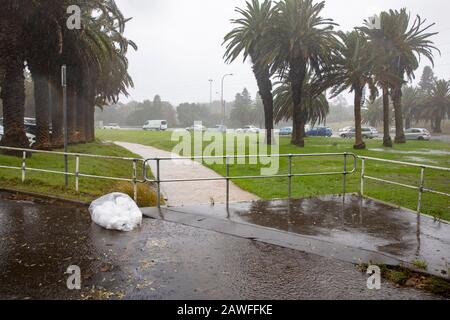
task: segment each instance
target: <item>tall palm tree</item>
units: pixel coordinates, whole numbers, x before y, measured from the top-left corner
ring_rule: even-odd
[[[388,12],[382,12],[380,16],[381,29],[377,30],[363,29],[373,39],[382,38],[386,46],[386,51],[390,60],[389,67],[390,72],[396,75],[397,79],[391,86],[391,94],[394,107],[396,131],[395,143],[405,143],[402,108],[402,88],[406,81],[414,79],[414,72],[419,66],[419,60],[422,55],[433,64],[433,50],[439,51],[433,44],[430,38],[438,33],[434,33],[426,32],[435,24],[427,24],[419,15],[413,21],[405,8],[399,10],[391,10]]]
[[[66,1],[61,1],[56,4],[51,0],[38,0],[36,5],[25,25],[26,31],[24,41],[28,44],[25,48],[25,52],[27,64],[33,78],[35,106],[36,126],[36,143],[34,147],[38,149],[49,149],[51,145],[50,136],[50,127],[49,118],[51,98],[49,89],[51,57],[62,54],[62,45],[61,41],[63,28],[62,24],[66,13],[66,9],[68,5]]]
[[[329,62],[337,42],[334,30],[335,24],[332,19],[326,19],[320,16],[326,2],[314,4],[312,0],[280,0],[276,5],[272,32],[268,40],[265,44],[264,56],[263,60],[272,65],[272,70],[277,70],[284,80],[290,83],[293,103],[293,122],[294,128],[291,143],[304,148],[305,128],[307,121],[307,114],[302,108],[302,103],[304,84],[309,69],[319,74],[321,68]]]
[[[340,32],[338,33],[341,40],[339,47],[339,55],[334,56],[334,63],[325,69],[322,77],[334,85],[331,92],[333,97],[347,90],[354,93],[355,140],[354,149],[365,149],[366,146],[362,138],[362,131],[361,124],[362,120],[361,109],[361,105],[363,101],[364,88],[368,85],[372,92],[375,92],[372,75],[375,58],[368,45],[366,38],[361,31],[356,30],[348,33]]]
[[[311,78],[309,74],[305,82],[303,90],[304,96],[302,100],[302,109],[306,114],[307,121],[314,125],[318,123],[324,122],[329,112],[329,104],[325,94],[322,93],[318,95],[314,92],[317,85]],[[274,106],[275,122],[278,123],[282,121],[287,121],[292,120],[294,112],[294,105],[292,99],[291,85],[284,81],[275,83],[276,87],[274,90]]]
[[[450,117],[450,81],[442,80],[436,80],[431,88],[425,98],[425,107],[422,111],[422,115],[425,120],[430,120],[432,124],[432,128],[434,133],[442,133],[441,124],[446,116]]]
[[[253,70],[264,107],[265,128],[267,132],[266,140],[268,144],[272,144],[273,116],[273,102],[272,85],[270,67],[270,63],[265,62],[261,59],[264,43],[268,41],[268,38],[273,21],[273,14],[272,3],[270,0],[266,0],[262,3],[258,0],[252,0],[251,2],[246,1],[246,9],[236,8],[236,12],[242,16],[241,18],[232,20],[233,24],[238,25],[224,37],[224,45],[226,42],[226,51],[224,57],[226,62],[231,63],[242,54],[245,62],[249,57],[253,64]]]
[[[24,84],[24,42],[22,41],[24,34],[24,24],[34,6],[34,2],[25,0],[4,0],[0,12],[0,68],[2,75],[0,79],[0,84],[1,90],[0,97],[3,103],[3,118],[4,134],[0,144],[4,146],[19,147],[27,148],[29,143],[25,133],[24,122],[25,85]]]

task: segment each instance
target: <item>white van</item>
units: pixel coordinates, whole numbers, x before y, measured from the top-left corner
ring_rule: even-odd
[[[149,120],[144,124],[143,129],[143,130],[147,130],[164,131],[168,129],[167,121],[165,120]]]

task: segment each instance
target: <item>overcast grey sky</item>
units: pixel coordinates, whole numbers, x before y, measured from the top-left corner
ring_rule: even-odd
[[[243,64],[241,59],[230,65],[224,64],[222,57],[225,49],[221,46],[224,35],[232,28],[229,20],[237,16],[234,12],[235,7],[244,5],[246,0],[115,0],[126,17],[134,17],[127,25],[126,36],[138,44],[140,50],[129,53],[130,71],[135,83],[135,88],[130,90],[131,97],[121,101],[152,99],[156,94],[175,105],[184,102],[209,102],[209,79],[214,79],[213,98],[216,100],[220,99],[220,79],[224,73],[234,73],[235,77],[227,78],[225,85],[225,100],[233,100],[235,93],[247,87],[253,96],[258,91],[249,62]],[[442,57],[436,56],[435,74],[439,77],[450,79],[450,2],[446,0],[326,0],[326,6],[322,16],[333,18],[340,26],[341,30],[351,30],[354,26],[361,25],[364,19],[383,10],[407,7],[411,14],[418,14],[437,25],[431,30],[441,32],[434,38],[435,42],[442,52]],[[429,63],[424,63],[415,76],[419,78],[423,67]]]

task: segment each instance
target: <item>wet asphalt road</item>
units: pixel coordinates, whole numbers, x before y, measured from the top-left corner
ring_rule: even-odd
[[[87,209],[62,205],[49,205],[0,200],[0,299],[7,299],[323,299],[437,299],[433,295],[410,288],[399,288],[389,283],[383,282],[381,291],[371,291],[366,288],[366,275],[360,272],[354,265],[275,246],[157,220],[145,219],[140,229],[130,233],[121,233],[104,230],[91,223]],[[82,272],[82,291],[69,291],[65,284],[67,277],[64,272],[69,265],[79,265]]]

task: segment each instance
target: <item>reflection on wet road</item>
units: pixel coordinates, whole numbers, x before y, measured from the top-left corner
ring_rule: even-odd
[[[146,219],[140,229],[130,233],[121,233],[104,230],[91,223],[87,209],[63,205],[50,205],[13,201],[0,201],[0,299],[44,298],[79,299],[87,298],[136,299],[285,299],[422,299],[435,297],[413,289],[402,289],[384,282],[381,291],[369,291],[366,287],[366,276],[350,264],[275,246],[157,220]],[[68,266],[76,264],[82,268],[82,290],[74,292],[67,289],[65,271]]]
[[[407,262],[418,260],[427,261],[430,271],[438,275],[448,275],[450,264],[450,224],[435,221],[431,218],[424,216],[419,217],[407,210],[396,208],[368,199],[362,199],[356,196],[348,195],[344,199],[339,196],[326,196],[294,200],[258,201],[250,203],[242,203],[232,204],[228,213],[225,206],[199,206],[170,209],[177,212],[194,213],[204,215],[230,219],[237,222],[242,222],[286,231],[324,241],[386,254]]]

